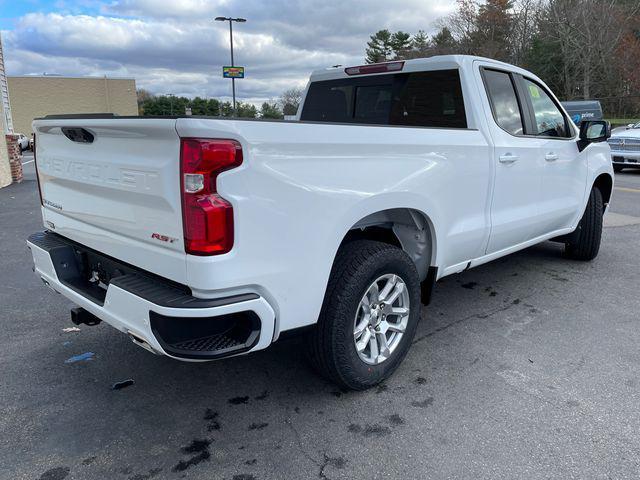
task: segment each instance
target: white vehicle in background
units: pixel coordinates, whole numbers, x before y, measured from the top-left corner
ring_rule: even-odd
[[[37,275],[49,286],[80,306],[71,313],[74,322],[92,324],[104,320],[148,350],[182,360],[209,360],[263,349],[284,336],[305,332],[311,359],[322,373],[345,388],[363,389],[381,382],[397,368],[408,351],[421,316],[421,303],[428,304],[435,281],[549,239],[564,243],[568,257],[591,261],[599,251],[603,215],[612,195],[613,179],[606,121],[582,122],[579,132],[548,87],[531,72],[500,62],[469,56],[444,56],[314,71],[295,122],[186,117],[173,118],[53,116],[35,120],[36,162],[45,230],[28,237]]]
[[[640,128],[640,122],[636,123],[632,123],[625,125],[613,128],[611,132],[612,132],[612,135],[615,134],[621,133],[627,130],[638,128]]]
[[[18,138],[18,143],[20,147],[21,152],[27,150],[29,147],[29,139],[23,134],[17,134]]]
[[[635,124],[630,124],[625,127],[615,129],[608,141],[611,151],[611,155],[614,171],[619,172],[626,168],[640,168],[640,122]]]

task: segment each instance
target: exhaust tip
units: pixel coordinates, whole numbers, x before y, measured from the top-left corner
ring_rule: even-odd
[[[152,353],[157,355],[159,354],[145,339],[134,333],[128,330],[127,329],[127,334],[133,343],[143,348]]]

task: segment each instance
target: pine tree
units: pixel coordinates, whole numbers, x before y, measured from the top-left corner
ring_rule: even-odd
[[[476,44],[478,47],[477,53],[487,57],[505,61],[509,61],[511,48],[509,40],[513,24],[512,18],[513,0],[487,0],[486,3],[480,6],[478,11],[478,15],[476,20],[477,28],[475,35]]]
[[[410,34],[402,31],[398,31],[392,34],[390,43],[394,54],[393,59],[403,59],[407,58],[409,51],[410,53],[412,43]]]
[[[411,58],[421,58],[429,56],[430,50],[430,41],[427,35],[423,30],[419,30],[414,36],[412,40]]]
[[[370,40],[367,44],[366,52],[366,63],[377,63],[386,61],[390,59],[393,51],[392,44],[392,35],[390,31],[386,29],[383,29],[370,36]]]
[[[448,27],[442,27],[440,31],[432,37],[432,44],[433,54],[438,55],[443,55],[457,53],[458,45],[451,32]]]

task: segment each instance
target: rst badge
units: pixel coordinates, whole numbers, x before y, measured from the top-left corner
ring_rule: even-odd
[[[177,238],[170,237],[166,235],[164,235],[157,233],[152,233],[151,238],[157,240],[167,243],[173,244],[176,240],[177,242]]]

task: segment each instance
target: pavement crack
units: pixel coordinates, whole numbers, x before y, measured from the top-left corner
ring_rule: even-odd
[[[322,464],[315,459],[311,454],[307,452],[303,446],[301,437],[298,431],[292,423],[289,417],[286,422],[286,423],[293,433],[296,439],[297,448],[303,456],[313,463],[315,465],[322,468]]]
[[[322,454],[324,459],[320,462],[310,453],[304,448],[299,432],[291,421],[290,417],[285,422],[294,434],[297,448],[301,454],[317,467],[319,468],[318,477],[323,480],[330,480],[328,476],[326,475],[325,470],[329,465],[339,469],[344,468],[346,461],[343,457],[331,457],[324,453]]]
[[[469,315],[437,328],[413,340],[412,344],[418,343],[430,337],[447,330],[452,327],[474,318],[485,319],[490,317],[498,313],[500,313],[510,309],[515,306],[519,305],[524,300],[526,300],[534,295],[531,295],[518,299],[518,302],[511,302],[504,306],[491,310],[486,313],[478,313]]]

